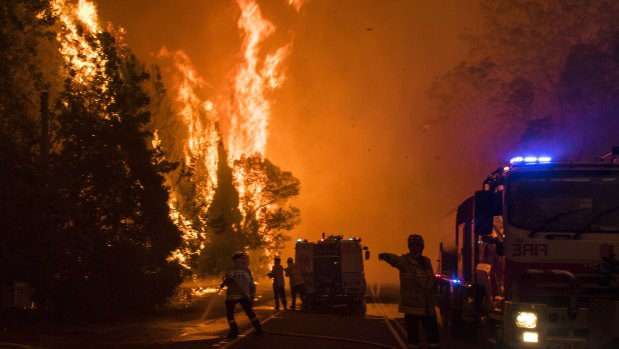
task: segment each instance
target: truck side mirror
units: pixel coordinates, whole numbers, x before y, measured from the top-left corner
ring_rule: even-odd
[[[370,252],[369,250],[365,250],[365,260],[369,260],[370,258]]]
[[[493,224],[494,206],[493,204],[495,196],[493,192],[487,191],[476,191],[474,197],[474,230],[475,234],[483,235],[487,235],[492,232]]]

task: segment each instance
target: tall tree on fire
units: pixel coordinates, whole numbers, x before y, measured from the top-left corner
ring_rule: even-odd
[[[259,153],[249,157],[243,156],[230,167],[224,162],[220,162],[218,173],[219,183],[209,213],[209,228],[212,233],[210,241],[202,252],[198,267],[199,273],[204,274],[218,273],[228,266],[231,254],[237,250],[277,251],[282,249],[289,237],[283,233],[290,230],[300,222],[300,209],[290,205],[289,201],[298,195],[300,190],[300,181],[287,171],[283,171],[267,159],[262,158]],[[238,175],[233,177],[233,170]],[[264,259],[265,254],[259,254]],[[223,145],[219,147],[223,152]],[[236,190],[237,186],[243,190]]]
[[[244,188],[240,198],[244,211],[244,215],[240,228],[243,233],[248,244],[263,247],[271,251],[281,250],[285,242],[289,240],[288,236],[282,233],[288,231],[298,224],[300,219],[300,213],[299,209],[289,204],[290,200],[298,195],[300,191],[300,181],[288,171],[283,171],[269,160],[261,157],[258,153],[251,156],[243,156],[234,162],[234,168],[243,175],[238,177],[240,187]]]
[[[28,281],[36,288],[35,299],[38,306],[76,315],[109,314],[128,309],[145,310],[164,303],[180,280],[179,266],[166,259],[179,244],[181,234],[170,219],[167,204],[168,195],[160,174],[174,167],[162,160],[160,151],[148,147],[146,141],[151,136],[143,130],[151,115],[145,110],[150,100],[141,87],[150,77],[128,49],[118,44],[110,33],[80,29],[79,36],[97,54],[86,63],[93,68],[85,80],[84,69],[61,57],[56,39],[62,27],[49,1],[13,1],[0,4],[0,40],[2,60],[0,116],[2,121],[0,157],[4,161],[0,206],[2,240],[0,252],[3,262],[2,281],[19,280]],[[47,113],[47,103],[41,103],[41,113],[32,99],[50,95],[51,112]],[[64,85],[55,82],[64,60]],[[37,84],[28,83],[30,75]]]
[[[479,32],[466,33],[463,37],[471,43],[471,51],[466,59],[435,81],[428,93],[440,112],[426,127],[452,122],[472,124],[475,133],[487,137],[474,137],[479,140],[478,151],[490,159],[497,153],[506,153],[518,147],[525,151],[536,149],[572,157],[589,158],[602,152],[618,138],[608,130],[617,128],[618,85],[617,36],[619,28],[619,4],[610,0],[574,1],[483,0],[479,2],[484,25]],[[460,136],[471,138],[469,133]]]

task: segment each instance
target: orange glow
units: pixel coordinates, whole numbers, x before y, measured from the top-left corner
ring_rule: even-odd
[[[304,5],[305,1],[306,0],[290,0],[288,1],[289,5],[293,6],[298,13],[303,5]]]
[[[200,216],[204,217],[212,201],[217,183],[216,169],[219,160],[218,149],[220,138],[216,125],[218,120],[214,105],[211,101],[205,101],[199,92],[205,87],[205,83],[196,71],[187,55],[181,51],[171,52],[163,48],[159,53],[159,58],[172,58],[174,68],[174,77],[170,89],[173,95],[176,116],[183,124],[184,130],[179,131],[174,142],[180,142],[183,146],[183,161],[186,167],[193,167],[194,177],[202,180],[194,182],[195,188],[195,196],[188,199],[201,203],[200,208],[202,212]],[[199,243],[200,248],[204,248],[205,235],[203,231],[198,231],[193,228],[193,222],[182,214],[180,207],[184,206],[180,201],[179,189],[171,178],[166,178],[170,191],[170,216],[182,233],[182,238],[186,241],[188,246],[194,246]],[[200,252],[180,249],[174,252],[171,258],[178,260],[180,264],[188,268],[187,260],[188,256]],[[200,226],[205,226],[207,222],[200,222]]]
[[[284,80],[284,76],[281,72],[281,65],[290,52],[291,45],[287,44],[262,58],[259,54],[259,47],[264,40],[275,32],[275,26],[263,17],[257,3],[252,0],[236,0],[242,14],[238,21],[238,26],[243,34],[242,55],[244,60],[240,65],[234,79],[234,99],[232,103],[231,128],[228,142],[230,156],[228,160],[230,164],[244,155],[249,156],[257,154],[263,157],[265,153],[268,133],[267,129],[271,112],[271,107],[268,97],[268,92],[279,87]],[[263,188],[263,181],[258,178],[261,174],[251,174],[258,179],[250,183],[244,179],[248,174],[244,173],[242,168],[234,168],[233,173],[238,192],[241,199],[239,207],[244,217],[248,212],[243,202],[258,202]],[[298,2],[290,1],[291,5],[297,6]],[[265,252],[270,256],[269,250]]]
[[[218,159],[217,146],[220,140],[216,127],[217,119],[212,101],[202,101],[196,90],[203,88],[205,83],[195,70],[186,54],[181,51],[171,53],[163,48],[160,52],[161,57],[170,56],[174,59],[174,65],[179,76],[176,86],[177,92],[176,100],[179,108],[178,114],[186,125],[188,136],[184,146],[185,150],[185,164],[189,165],[192,158],[202,160],[205,168],[213,170],[207,173],[209,180],[204,189],[202,198],[205,202],[210,203],[214,189],[217,185],[217,178],[214,170],[217,166]]]
[[[239,159],[243,154],[250,155],[257,154],[264,155],[267,139],[267,129],[270,112],[270,104],[266,95],[268,91],[278,87],[283,80],[280,70],[281,64],[288,54],[290,49],[289,45],[280,48],[273,54],[268,54],[263,60],[259,56],[259,45],[276,30],[274,25],[263,17],[256,2],[249,0],[238,0],[237,3],[241,10],[241,16],[238,22],[238,26],[244,36],[242,47],[243,60],[235,76],[234,91],[234,100],[232,104],[231,129],[229,142],[230,162]]]
[[[61,28],[57,34],[57,39],[60,44],[60,52],[64,58],[66,65],[75,70],[77,81],[84,83],[91,80],[97,73],[97,71],[101,72],[106,61],[100,56],[99,52],[88,43],[85,36],[89,34],[93,36],[101,32],[97,17],[97,11],[94,4],[86,0],[73,1],[69,0],[52,0],[50,4],[53,15],[58,18]],[[107,89],[107,81],[104,81],[103,89]],[[97,39],[93,38],[97,44]]]
[[[270,92],[281,87],[285,79],[281,67],[291,51],[291,42],[265,54],[262,46],[265,40],[276,32],[275,25],[263,17],[256,0],[236,0],[241,13],[237,25],[243,40],[240,50],[241,61],[233,75],[232,99],[226,106],[206,99],[201,93],[207,86],[183,51],[160,50],[158,57],[173,60],[173,80],[166,85],[168,95],[173,99],[173,118],[180,121],[183,126],[169,143],[181,144],[182,151],[173,161],[181,160],[187,168],[192,166],[195,189],[192,198],[184,197],[177,185],[178,174],[165,174],[166,184],[170,189],[170,217],[182,233],[187,246],[196,246],[195,242],[206,243],[205,229],[197,230],[196,226],[206,227],[207,222],[194,222],[182,213],[187,199],[199,203],[200,217],[206,217],[218,183],[216,174],[219,161],[227,161],[231,165],[244,155],[249,156],[257,154],[264,158],[267,143],[269,118],[271,114]],[[102,76],[106,61],[100,51],[100,45],[96,36],[102,32],[98,19],[97,9],[93,3],[87,0],[51,0],[51,10],[60,25],[57,37],[66,68],[75,71],[76,81],[86,84]],[[234,168],[233,173],[240,199],[240,209],[242,213],[246,212],[243,202],[246,196],[254,202],[259,199],[264,187],[264,177],[253,181],[246,181],[241,169]],[[217,111],[229,110],[224,116],[230,122],[230,128],[227,141],[229,159],[219,159],[218,147],[222,141],[218,128],[219,116]],[[197,251],[176,250],[170,257],[188,268],[189,255]],[[170,137],[164,133],[154,130],[153,147],[161,144],[161,137]],[[299,11],[305,0],[289,0],[289,4]],[[107,90],[108,80],[104,76],[102,90]],[[122,27],[117,34],[125,35]],[[251,174],[260,177],[266,174]],[[214,99],[220,102],[226,98]],[[264,251],[271,257],[271,251]]]

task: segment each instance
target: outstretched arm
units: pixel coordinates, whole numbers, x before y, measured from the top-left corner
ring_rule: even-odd
[[[396,255],[392,253],[380,253],[378,256],[379,260],[382,260],[386,262],[392,266],[392,267],[399,268],[399,267],[401,263],[401,257]]]

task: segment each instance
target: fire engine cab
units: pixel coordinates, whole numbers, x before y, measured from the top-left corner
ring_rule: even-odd
[[[317,309],[321,307],[348,306],[351,312],[365,312],[365,295],[366,285],[364,271],[363,259],[369,259],[368,247],[362,245],[360,237],[351,237],[346,239],[341,235],[333,235],[325,236],[323,232],[323,238],[315,242],[298,239],[295,248],[296,262],[301,271],[305,286],[306,294],[302,304],[305,309]]]
[[[619,246],[619,163],[619,147],[614,147],[612,152],[592,163],[555,162],[548,156],[515,157],[510,161],[510,165],[497,169],[483,182],[482,189],[464,201],[448,216],[439,247],[439,265],[437,273],[440,312],[444,326],[454,335],[475,332],[483,345],[505,348],[587,349],[619,348],[619,263],[615,257]]]

